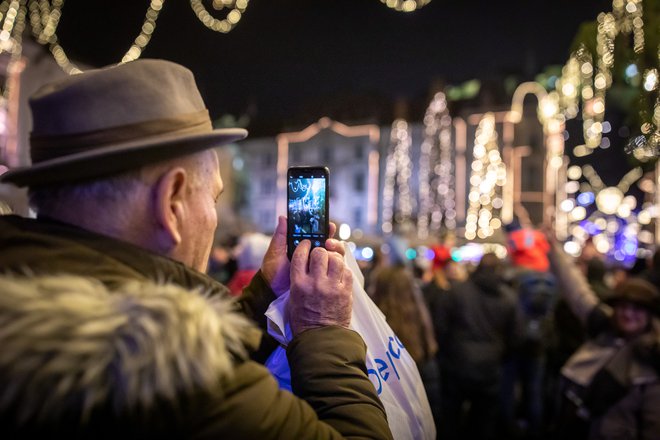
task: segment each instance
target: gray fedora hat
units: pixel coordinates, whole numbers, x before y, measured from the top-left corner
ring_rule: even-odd
[[[34,123],[30,138],[32,166],[13,169],[0,176],[0,181],[22,186],[35,187],[90,179],[116,174],[153,163],[211,148],[242,139],[248,134],[244,129],[213,129],[209,115],[196,85],[192,72],[183,66],[164,60],[145,59],[89,71],[48,84],[39,89],[29,100]]]

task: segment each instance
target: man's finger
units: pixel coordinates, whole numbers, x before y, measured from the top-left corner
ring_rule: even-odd
[[[341,284],[345,286],[351,286],[352,288],[353,280],[353,274],[351,270],[346,267],[343,270]]]
[[[329,279],[338,282],[336,283],[341,283],[343,274],[343,271],[345,267],[343,257],[337,253],[333,252],[328,252],[328,267],[327,271]]]
[[[325,244],[325,248],[330,252],[335,252],[339,254],[343,257],[345,254],[345,248],[344,243],[338,240],[334,239],[328,239]]]
[[[309,252],[310,254],[311,242],[308,240],[303,240],[296,248],[292,256],[291,263],[291,272],[292,282],[295,282],[301,278],[307,275],[308,270]]]
[[[330,238],[334,237],[335,234],[337,230],[336,224],[332,222],[329,222],[329,230],[328,237]]]
[[[267,253],[273,253],[277,254],[281,253],[282,249],[286,250],[287,242],[286,238],[287,230],[287,224],[286,217],[282,216],[278,216],[278,223],[268,248]]]
[[[316,279],[320,277],[327,277],[328,263],[328,252],[324,248],[318,247],[311,250],[309,261],[309,271],[310,275]]]

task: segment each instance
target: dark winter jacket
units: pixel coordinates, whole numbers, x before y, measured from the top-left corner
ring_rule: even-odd
[[[392,438],[382,405],[365,371],[365,344],[357,333],[336,326],[310,330],[298,335],[287,348],[295,395],[281,390],[265,367],[249,360],[246,347],[255,346],[257,331],[224,296],[225,287],[181,264],[119,241],[56,222],[0,216],[0,297],[0,430],[5,438],[35,437],[102,438]],[[264,325],[263,312],[274,296],[259,273],[241,298],[242,312]]]
[[[468,281],[456,285],[438,301],[434,311],[434,322],[438,323],[437,335],[442,368],[446,373],[470,382],[476,385],[480,384],[495,386],[500,382],[503,360],[520,340],[520,317],[518,313],[514,294],[497,275],[483,271],[472,276]]]

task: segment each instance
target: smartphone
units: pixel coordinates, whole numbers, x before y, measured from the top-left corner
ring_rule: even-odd
[[[323,247],[328,237],[329,227],[329,202],[328,197],[329,171],[327,167],[318,166],[306,167],[289,167],[287,174],[287,250],[288,256],[290,260],[296,247],[302,241],[306,239],[311,241],[312,247]]]

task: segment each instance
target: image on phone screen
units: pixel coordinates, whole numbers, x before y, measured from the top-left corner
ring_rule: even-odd
[[[328,211],[327,190],[328,181],[327,169],[321,168],[291,168],[288,174],[287,190],[288,242],[288,253],[290,258],[296,246],[303,240],[307,239],[311,241],[313,247],[324,246],[328,233],[327,209]]]

